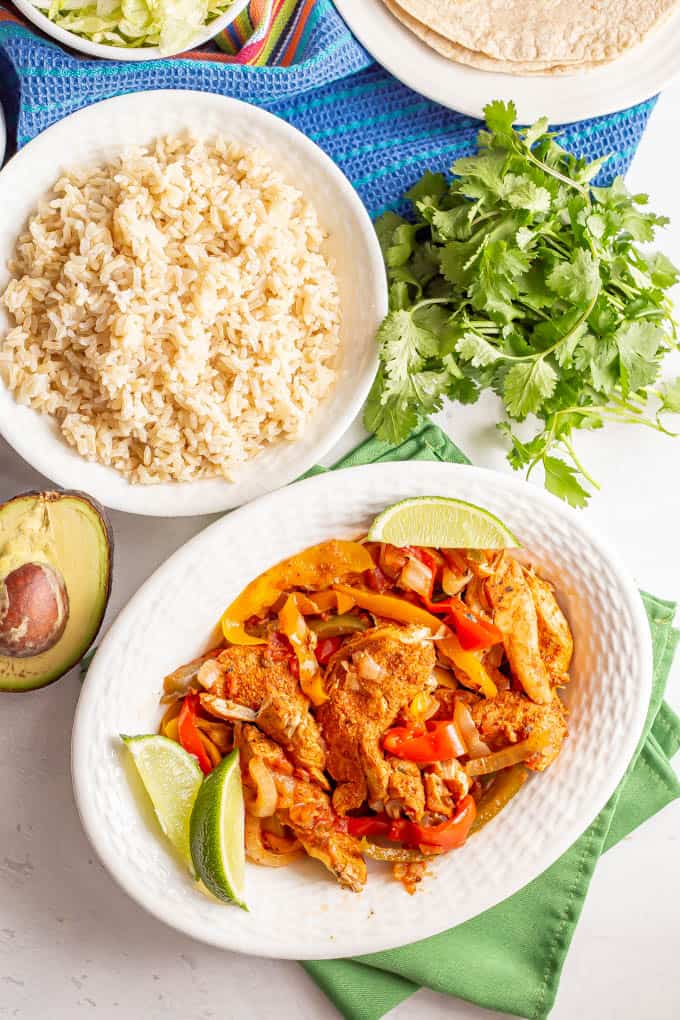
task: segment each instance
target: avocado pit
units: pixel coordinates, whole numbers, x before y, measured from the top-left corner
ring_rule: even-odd
[[[69,613],[68,595],[62,575],[48,564],[29,562],[11,571],[0,584],[0,654],[22,658],[34,656],[47,651],[59,641],[65,629]]]

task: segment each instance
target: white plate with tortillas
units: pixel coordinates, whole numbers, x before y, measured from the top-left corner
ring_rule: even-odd
[[[354,34],[379,63],[407,85],[431,99],[470,116],[482,117],[484,105],[496,98],[514,99],[520,123],[528,123],[546,115],[552,123],[563,123],[611,113],[651,98],[680,74],[680,0],[448,0],[335,0],[336,6]]]

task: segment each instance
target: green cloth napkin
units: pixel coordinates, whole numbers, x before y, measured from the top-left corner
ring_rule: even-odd
[[[680,783],[668,761],[680,747],[680,720],[662,698],[680,632],[672,627],[676,605],[642,593],[653,637],[654,667],[653,692],[643,738],[621,784],[593,824],[563,856],[536,880],[501,904],[454,929],[403,948],[345,960],[307,962],[302,964],[347,1020],[377,1020],[422,986],[490,1008],[536,1020],[547,1016],[554,1002],[561,972],[597,861],[601,854],[674,799],[680,796]],[[429,423],[398,448],[370,438],[334,467],[338,468],[384,461],[417,460],[470,463],[441,430]]]

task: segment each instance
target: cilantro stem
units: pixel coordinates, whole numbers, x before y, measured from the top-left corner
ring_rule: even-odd
[[[546,350],[533,354],[521,356],[514,356],[505,354],[501,352],[500,356],[505,360],[517,362],[537,361],[542,359],[552,353],[564,343],[570,339],[589,317],[597,300],[598,294],[596,293],[589,303],[586,309],[568,331]]]
[[[589,198],[589,185],[582,185],[575,181],[569,177],[550,167],[545,163],[534,156],[532,151],[526,145],[526,158],[543,172],[566,185],[573,188]]]
[[[426,298],[422,299],[411,306],[410,310],[412,314],[420,308],[428,305],[453,303],[451,297],[442,297],[438,298]]]
[[[589,473],[585,468],[579,459],[570,440],[565,436],[561,436],[561,442],[566,448],[577,470],[595,489],[600,490],[601,486]]]

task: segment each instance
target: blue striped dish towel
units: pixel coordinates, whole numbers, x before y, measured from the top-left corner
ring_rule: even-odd
[[[297,127],[324,148],[350,179],[373,217],[388,209],[398,208],[401,194],[427,169],[446,170],[455,159],[472,151],[479,122],[444,108],[409,90],[376,64],[351,34],[330,0],[298,0],[297,9],[306,19],[303,34],[293,15],[288,32],[298,31],[300,42],[292,51],[285,39],[272,52],[273,65],[244,67],[213,44],[175,59],[130,63],[93,60],[70,53],[19,21],[10,6],[0,6],[0,94],[8,119],[11,137],[19,148],[52,123],[83,106],[126,92],[164,88],[196,89],[233,96],[264,107]],[[619,113],[569,125],[563,132],[564,144],[580,155],[594,158],[606,153],[613,154],[600,176],[600,184],[627,170],[654,104],[654,99]]]

